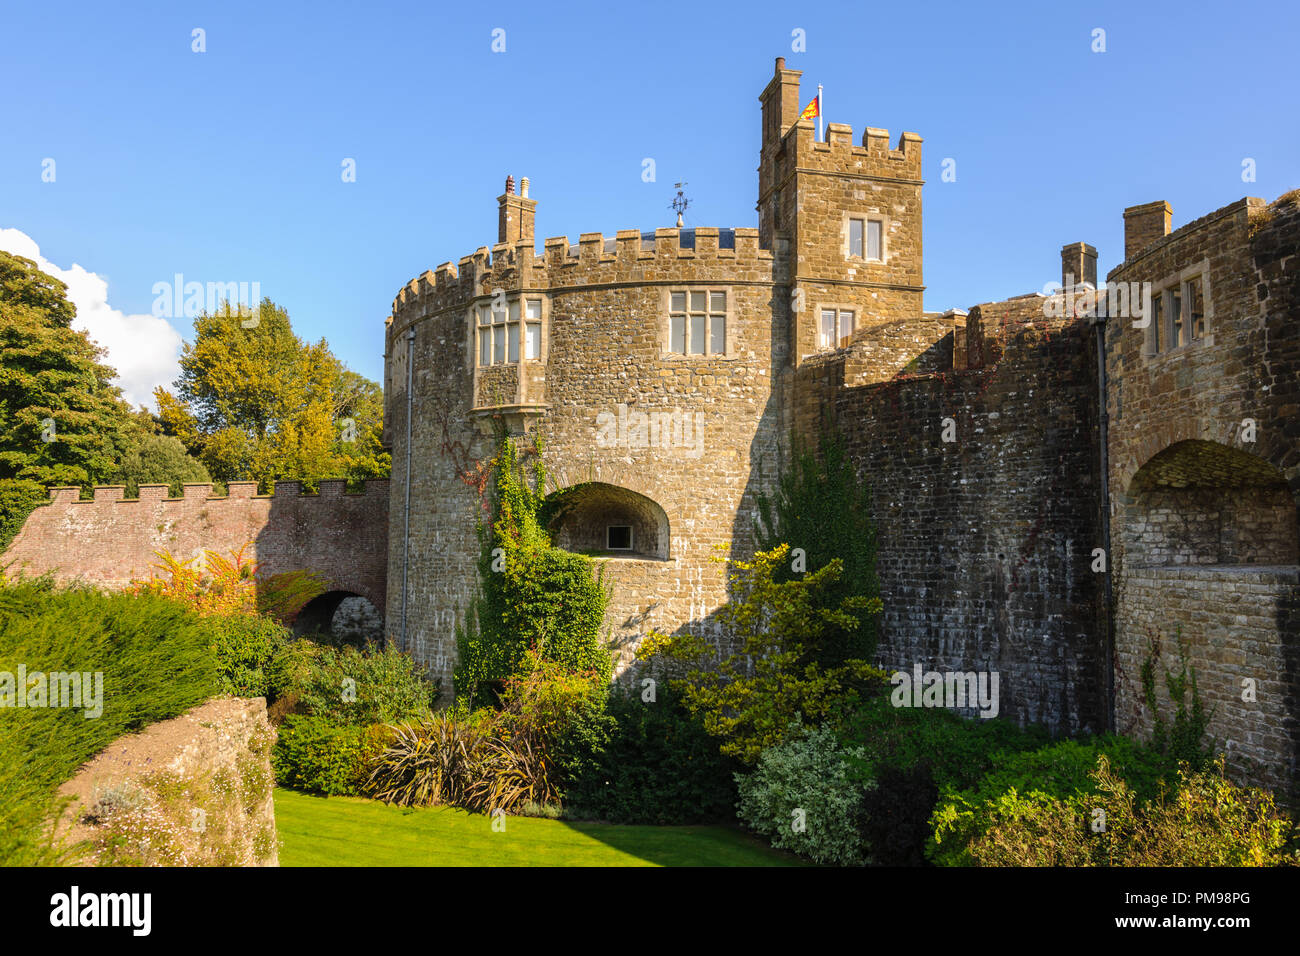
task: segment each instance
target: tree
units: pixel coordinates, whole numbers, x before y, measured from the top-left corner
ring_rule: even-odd
[[[759,517],[755,530],[760,550],[769,551],[784,543],[803,552],[802,561],[793,560],[774,569],[777,581],[789,581],[817,571],[838,560],[843,571],[825,591],[823,609],[839,608],[847,597],[861,597],[868,600],[852,615],[856,623],[851,627],[831,626],[819,648],[818,662],[829,667],[851,659],[873,659],[877,641],[876,613],[868,610],[881,592],[876,571],[876,538],[869,487],[858,476],[838,430],[829,425],[822,431],[817,454],[804,447],[796,452],[794,466],[781,477],[774,499],[760,493],[758,501]]]
[[[139,484],[168,484],[171,497],[180,497],[183,493],[183,484],[187,482],[211,482],[211,477],[202,463],[190,455],[179,439],[171,436],[148,434],[141,436],[123,453],[115,479],[126,486],[125,495],[129,498],[138,497]]]
[[[162,388],[155,390],[164,431],[187,445],[217,481],[257,480],[265,491],[278,479],[302,480],[309,486],[326,477],[362,478],[387,476],[391,459],[382,449],[382,396],[379,386],[348,370],[333,355],[324,339],[314,344],[305,343],[293,332],[287,311],[264,298],[254,314],[226,303],[212,314],[204,313],[194,320],[195,340],[184,346],[174,393]]]
[[[859,627],[862,615],[880,612],[880,599],[853,595],[832,606],[829,596],[837,590],[843,567],[838,557],[816,571],[791,580],[777,581],[778,570],[788,561],[789,547],[783,544],[770,551],[758,553],[751,562],[733,561],[729,576],[732,599],[715,613],[729,654],[702,636],[688,631],[672,635],[652,632],[637,649],[637,659],[648,663],[660,656],[669,667],[670,685],[681,692],[686,708],[702,719],[705,730],[721,740],[720,750],[752,766],[765,750],[783,741],[799,720],[813,725],[838,717],[866,681],[884,681],[886,675],[863,659],[848,659],[830,667],[820,664],[826,640]]]
[[[66,284],[40,271],[33,261],[0,251],[0,478],[33,481],[46,486],[54,484],[87,486],[110,479],[123,443],[123,428],[131,413],[112,381],[117,373],[99,361],[103,353],[84,333],[71,328],[76,308],[66,297]]]
[[[458,700],[471,706],[493,703],[492,697],[526,669],[530,656],[587,674],[600,681],[608,681],[613,658],[600,639],[608,594],[591,558],[556,548],[538,517],[544,501],[545,474],[539,454],[535,456],[531,485],[511,440],[502,436],[496,456],[492,460],[492,511],[489,524],[478,527],[482,547],[479,562],[480,591],[458,633],[459,658],[454,677]]]

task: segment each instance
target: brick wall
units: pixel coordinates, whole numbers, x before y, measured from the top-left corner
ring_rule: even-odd
[[[386,592],[388,481],[367,481],[363,494],[346,495],[344,481],[320,481],[320,495],[301,496],[298,482],[279,482],[274,496],[257,496],[254,482],[230,482],[227,497],[211,497],[212,485],[186,484],[184,498],[168,499],[166,485],[142,485],[139,499],[124,500],[122,487],[96,487],[93,500],[79,500],[77,487],[52,489],[50,502],[34,510],[2,559],[31,574],[53,573],[61,580],[75,579],[115,588],[152,575],[157,551],[165,550],[183,561],[210,550],[226,555],[243,547],[265,575],[297,570],[313,570],[323,575],[332,588],[353,592],[367,598],[383,614]]]

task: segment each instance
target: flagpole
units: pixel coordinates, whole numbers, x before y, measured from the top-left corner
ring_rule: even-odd
[[[823,134],[824,101],[822,90],[822,85],[818,84],[818,138],[820,142],[825,142]]]

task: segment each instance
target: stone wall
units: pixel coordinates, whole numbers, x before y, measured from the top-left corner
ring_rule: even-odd
[[[1109,318],[1106,328],[1113,564],[1116,596],[1116,686],[1119,729],[1141,735],[1150,731],[1152,717],[1142,702],[1140,670],[1154,639],[1161,645],[1157,697],[1166,708],[1163,672],[1177,667],[1180,643],[1197,671],[1201,695],[1215,706],[1209,732],[1239,769],[1272,786],[1294,787],[1300,727],[1300,634],[1297,503],[1300,495],[1300,206],[1294,193],[1268,206],[1258,199],[1242,199],[1171,232],[1163,203],[1148,204],[1129,218],[1128,259],[1108,276],[1111,282],[1148,283],[1157,291],[1190,280],[1204,281],[1205,328],[1186,343],[1154,349],[1151,334],[1126,316]]]
[[[346,494],[343,480],[320,481],[320,495],[301,496],[299,482],[278,482],[274,496],[257,496],[254,482],[230,482],[227,497],[213,497],[211,484],[186,484],[183,498],[169,499],[166,485],[141,485],[139,499],[124,499],[121,486],[94,488],[93,499],[80,499],[77,487],[52,489],[50,502],[34,510],[3,556],[3,563],[14,562],[11,571],[33,574],[53,573],[59,580],[76,580],[116,588],[152,575],[157,551],[166,551],[182,561],[201,556],[208,549],[225,556],[244,547],[263,575],[309,569],[322,574],[330,588],[365,596],[382,614],[386,597],[388,481],[367,481],[363,494]]]
[[[179,717],[154,724],[137,733],[120,738],[84,765],[58,792],[73,799],[60,825],[65,846],[85,841],[88,853],[80,862],[99,865],[236,866],[277,866],[278,858],[270,751],[276,737],[267,717],[264,698],[212,700]]]
[[[841,384],[842,369],[864,359],[853,352],[804,365],[798,381],[800,429],[811,430],[828,413],[839,422],[863,477],[872,485],[878,536],[878,570],[885,609],[881,621],[880,661],[885,668],[1000,672],[1001,715],[1067,732],[1104,727],[1104,625],[1100,576],[1091,570],[1092,549],[1100,545],[1095,350],[1087,322],[1045,318],[1043,297],[1029,296],[973,308],[968,326],[987,338],[973,351],[996,356],[998,363],[982,368],[903,376],[862,387]],[[954,441],[943,442],[945,419],[951,420]]]

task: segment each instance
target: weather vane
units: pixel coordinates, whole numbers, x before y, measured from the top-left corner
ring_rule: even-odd
[[[683,226],[683,216],[689,204],[689,200],[684,196],[683,189],[687,182],[677,182],[674,185],[677,190],[677,194],[670,206],[677,214],[677,220],[676,224],[679,229]]]

